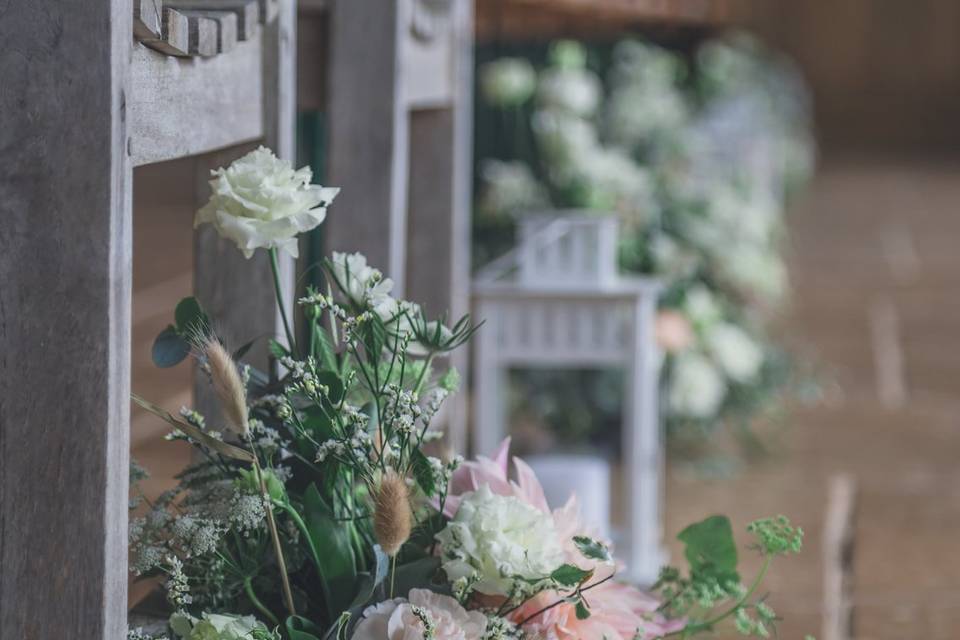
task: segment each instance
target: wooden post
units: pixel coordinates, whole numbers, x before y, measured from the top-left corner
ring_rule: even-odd
[[[0,637],[19,640],[78,637],[117,640],[126,634],[127,526],[131,265],[131,171],[128,155],[126,111],[133,9],[129,0],[73,0],[49,3],[17,2],[5,8],[0,25],[0,76],[4,87],[0,94],[0,271],[0,608]]]
[[[830,479],[827,507],[823,536],[824,569],[822,630],[821,635],[822,640],[850,640],[854,637],[854,583],[853,579],[856,506],[856,483],[853,477],[846,474],[837,474]]]
[[[370,262],[395,280],[395,293],[422,304],[432,317],[447,311],[453,321],[469,310],[469,228],[472,182],[472,153],[473,1],[451,0],[447,3],[401,0],[384,4],[376,0],[353,0],[333,3],[331,21],[329,112],[330,133],[329,184],[343,188],[324,228],[328,250],[364,252]],[[446,416],[450,445],[464,451],[466,425],[465,394],[456,395]],[[467,366],[467,349],[453,353],[449,362],[465,374]]]

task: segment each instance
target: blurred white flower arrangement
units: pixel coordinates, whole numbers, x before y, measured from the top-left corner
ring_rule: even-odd
[[[676,428],[695,426],[694,432],[732,420],[745,425],[761,412],[777,406],[791,369],[789,359],[767,334],[771,321],[788,299],[788,278],[782,251],[787,199],[811,176],[814,157],[807,90],[792,66],[744,34],[729,34],[702,44],[689,59],[650,43],[632,39],[590,52],[577,42],[564,41],[551,45],[547,66],[539,71],[527,101],[505,100],[484,81],[480,88],[489,108],[514,115],[505,136],[513,148],[495,151],[480,167],[476,233],[479,254],[488,256],[503,249],[514,219],[528,212],[571,208],[617,212],[622,220],[620,263],[626,270],[659,276],[666,284],[657,331],[667,358],[663,379],[667,425]],[[480,67],[483,79],[504,65],[503,60]]]

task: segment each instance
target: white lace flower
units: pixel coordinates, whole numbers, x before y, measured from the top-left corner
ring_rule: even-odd
[[[196,213],[195,226],[211,223],[221,236],[234,242],[248,259],[259,248],[281,248],[296,258],[298,254],[296,235],[318,226],[325,218],[326,208],[338,193],[339,189],[310,184],[313,174],[308,166],[294,171],[289,163],[278,158],[268,148],[260,147],[230,164],[211,173],[215,176],[210,182],[213,192],[209,202]]]
[[[713,417],[719,409],[726,393],[726,385],[721,374],[707,358],[695,352],[689,352],[680,355],[676,358],[671,379],[668,400],[670,408],[674,413],[686,417],[703,419]]]
[[[467,611],[453,598],[424,589],[411,589],[408,600],[400,599],[388,600],[367,608],[353,634],[353,640],[421,640],[426,637],[435,640],[481,640],[486,630],[486,617],[478,611]]]
[[[444,563],[443,567],[451,581],[467,576],[477,576],[475,591],[489,595],[508,595],[517,577],[532,579],[544,578],[564,562],[563,547],[551,516],[513,496],[496,496],[485,483],[476,491],[465,494],[454,519],[436,536],[442,546]]]
[[[718,323],[709,328],[705,336],[707,349],[729,378],[741,383],[748,382],[756,376],[763,362],[763,352],[759,345],[744,331],[738,326],[728,323]]]

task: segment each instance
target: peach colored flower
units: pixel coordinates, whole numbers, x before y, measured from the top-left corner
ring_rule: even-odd
[[[655,334],[658,345],[665,351],[669,353],[675,353],[683,350],[692,344],[694,336],[690,322],[682,313],[672,310],[662,310],[657,313],[655,324]]]

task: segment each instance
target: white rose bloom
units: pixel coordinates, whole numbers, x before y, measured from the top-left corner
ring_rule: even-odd
[[[731,254],[720,266],[720,270],[729,281],[743,291],[769,303],[779,303],[786,294],[788,287],[788,279],[786,267],[780,256],[770,250],[746,247]]]
[[[501,107],[517,105],[524,103],[532,96],[536,87],[536,73],[530,62],[526,59],[505,57],[486,64],[480,70],[480,85],[483,96],[490,104]]]
[[[444,563],[443,567],[450,581],[473,576],[477,578],[476,591],[489,595],[508,595],[514,582],[513,576],[534,579],[543,578],[564,563],[564,551],[551,515],[543,512],[513,496],[501,496],[492,493],[486,483],[476,491],[465,494],[455,517],[437,537],[442,547]]]
[[[595,74],[585,69],[569,68],[553,68],[542,73],[537,92],[538,101],[543,107],[554,108],[575,115],[583,117],[588,117],[594,114],[600,102],[601,94],[601,83]]]
[[[686,292],[684,307],[686,314],[694,324],[703,327],[708,326],[718,321],[721,317],[721,310],[713,294],[704,285],[695,285]]]
[[[260,147],[230,164],[211,173],[216,177],[210,182],[213,192],[209,202],[196,213],[195,226],[211,223],[221,236],[234,242],[248,259],[257,248],[281,248],[294,257],[298,256],[296,235],[314,228],[324,220],[327,207],[340,190],[311,184],[312,172],[308,166],[294,171],[288,162],[278,159],[268,148]]]
[[[762,349],[749,335],[738,326],[728,323],[718,323],[708,329],[705,336],[706,348],[727,375],[732,379],[741,383],[747,382],[755,377],[763,364],[764,356]]]
[[[487,624],[486,617],[478,611],[466,611],[454,598],[423,589],[411,589],[408,600],[398,598],[381,602],[366,609],[352,636],[352,640],[421,640],[428,637],[434,640],[482,640]]]
[[[726,393],[726,385],[721,374],[707,358],[695,352],[688,352],[678,356],[674,363],[668,397],[669,406],[672,412],[687,417],[704,419],[713,417],[719,409]]]

